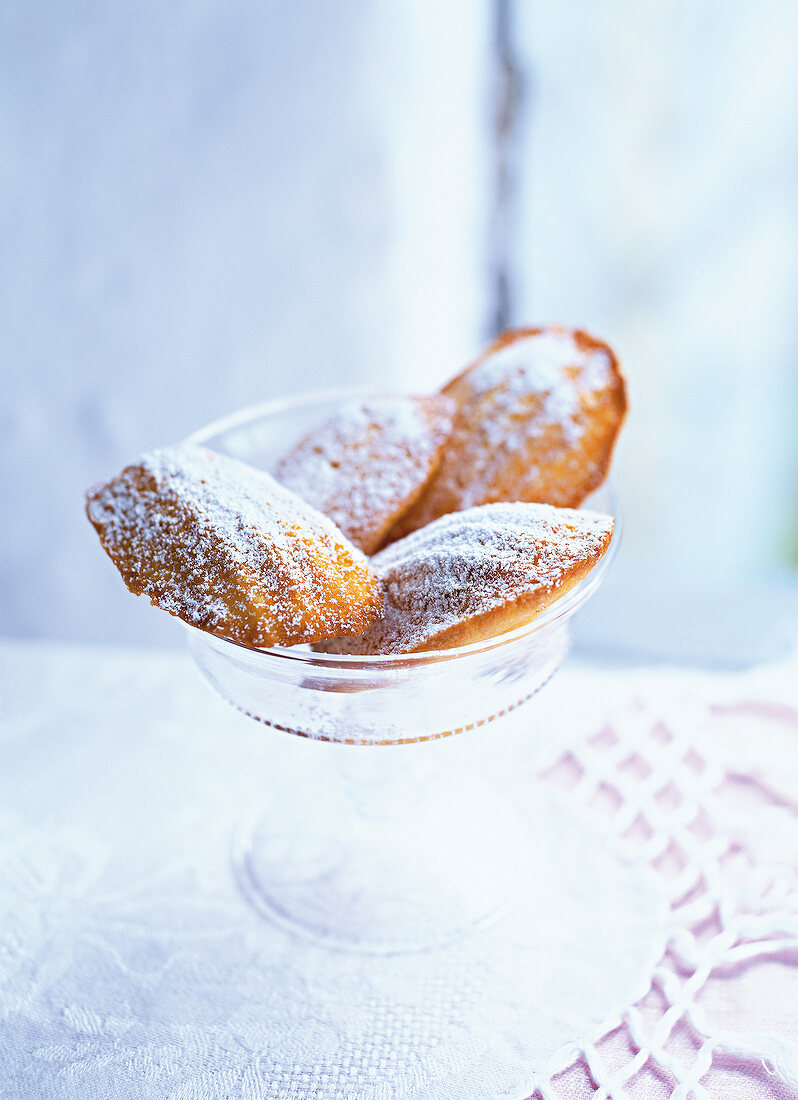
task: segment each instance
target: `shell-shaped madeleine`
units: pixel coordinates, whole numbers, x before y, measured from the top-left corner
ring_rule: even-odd
[[[502,501],[540,502],[565,507],[576,507],[604,480],[611,460],[614,443],[626,411],[625,386],[612,348],[582,331],[561,327],[513,329],[498,337],[481,358],[448,383],[441,392],[454,399],[457,407],[452,430],[440,466],[421,497],[396,525],[389,535],[392,540],[419,528],[442,515],[486,503]]]
[[[376,577],[365,558],[330,521],[267,474],[238,461],[194,445],[182,444],[153,452],[87,493],[87,515],[130,591],[148,596],[151,602],[192,625],[252,647],[296,644],[364,631],[381,612],[381,595]]]
[[[326,642],[317,647],[327,652],[365,654],[409,653],[464,645],[497,635],[529,622],[573,587],[595,566],[610,545],[614,522],[612,517],[585,510],[564,509],[535,503],[500,503],[485,505],[447,515],[387,547],[371,560],[383,588],[385,614],[360,636]]]
[[[452,426],[454,400],[440,394],[428,396],[377,396],[347,404],[338,413],[306,437],[281,459],[275,470],[275,477],[334,521],[341,531],[364,552],[373,553],[383,542],[390,529],[415,502],[438,467]]]

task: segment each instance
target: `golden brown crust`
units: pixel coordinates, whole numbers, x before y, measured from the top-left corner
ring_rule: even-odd
[[[562,577],[555,588],[527,593],[503,604],[498,608],[476,615],[434,635],[412,651],[420,652],[458,647],[489,639],[511,631],[532,621],[579,583],[595,566],[606,551],[611,535],[611,530],[602,547],[587,558],[571,566],[568,573]]]
[[[423,526],[442,515],[484,503],[515,500],[547,503],[563,507],[576,507],[603,482],[609,467],[615,442],[626,411],[625,387],[615,354],[609,346],[581,330],[552,326],[545,328],[519,328],[502,333],[477,360],[443,387],[442,392],[458,402],[453,428],[440,465],[420,499],[390,531],[391,541]]]
[[[236,461],[195,446],[184,445],[155,452],[87,493],[87,515],[130,591],[149,596],[151,602],[194,626],[252,647],[288,645],[363,632],[381,612],[381,598],[376,578],[363,555],[342,536],[331,522],[265,474]]]
[[[377,396],[348,404],[322,426],[304,438],[281,459],[274,472],[277,479],[330,518],[353,543],[369,555],[382,544],[391,528],[416,502],[439,465],[450,433],[455,405],[452,398],[439,394],[427,396]]]
[[[612,538],[613,520],[608,515],[519,502],[486,505],[447,515],[390,546],[372,559],[384,591],[384,614],[362,636],[328,641],[318,648],[328,652],[362,654],[410,653],[449,648],[491,638],[532,620],[584,578],[606,552]]]

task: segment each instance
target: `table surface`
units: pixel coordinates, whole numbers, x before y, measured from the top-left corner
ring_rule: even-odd
[[[258,1097],[327,1100],[405,1095],[437,1099],[449,1093],[431,1077],[421,1054],[412,1086],[395,1076],[390,1048],[366,1075],[327,1077],[307,1067],[336,1060],[339,1040],[334,1021],[312,1022],[295,1007],[313,1000],[313,953],[287,935],[272,935],[265,922],[242,903],[229,870],[229,836],[244,806],[255,805],[294,741],[250,722],[213,696],[183,653],[8,642],[0,644],[0,1053],[2,1097]],[[798,660],[790,659],[741,674],[619,668],[582,661],[567,663],[536,704],[536,723],[547,732],[525,766],[557,775],[556,762],[577,760],[582,778],[575,788],[587,805],[605,787],[656,819],[656,835],[682,838],[689,813],[712,810],[714,847],[693,851],[690,866],[705,876],[743,851],[750,864],[742,893],[717,893],[718,912],[700,936],[674,898],[682,924],[671,929],[667,958],[646,979],[648,992],[591,1035],[575,1036],[570,1056],[560,1048],[529,1068],[527,1092],[553,1098],[595,1095],[593,1081],[611,1081],[611,1096],[798,1096]],[[687,791],[686,752],[667,755],[654,743],[662,723],[682,732],[671,743],[699,753],[713,779],[701,797]],[[642,790],[663,790],[681,784],[682,809],[667,821]],[[625,761],[636,755],[654,764],[646,784],[621,778]],[[338,983],[356,982],[351,962],[341,955],[332,966]],[[627,1053],[612,1054],[623,1028],[629,1032]],[[680,1003],[681,1024],[662,1030]],[[616,731],[608,745],[595,737],[609,727]],[[526,709],[512,718],[522,732]],[[429,1047],[429,1068],[440,1055]]]

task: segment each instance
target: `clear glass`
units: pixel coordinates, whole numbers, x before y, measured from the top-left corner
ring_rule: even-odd
[[[188,627],[189,648],[207,680],[235,707],[267,726],[311,740],[316,747],[279,753],[279,774],[273,777],[267,806],[242,829],[233,850],[237,878],[249,900],[264,914],[331,946],[370,951],[415,950],[430,947],[500,915],[511,902],[520,850],[532,843],[506,788],[486,780],[499,740],[497,721],[532,698],[553,675],[568,649],[568,620],[599,585],[615,554],[621,531],[613,491],[605,486],[586,505],[616,516],[612,545],[594,571],[532,623],[486,641],[454,649],[390,657],[315,654],[307,647],[251,649]],[[277,401],[242,411],[194,434],[190,440],[270,471],[283,452],[362,391],[336,391]],[[530,724],[529,737],[542,734]]]

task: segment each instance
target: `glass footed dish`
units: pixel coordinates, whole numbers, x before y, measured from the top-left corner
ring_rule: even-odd
[[[568,649],[568,621],[600,584],[616,552],[620,536],[618,508],[612,490],[606,485],[583,505],[615,516],[615,531],[608,551],[587,577],[531,623],[485,641],[453,649],[395,656],[320,655],[305,647],[251,649],[188,626],[189,649],[206,679],[232,706],[272,729],[299,736],[281,740],[265,803],[240,830],[234,845],[235,874],[247,898],[265,915],[328,946],[379,952],[426,949],[500,916],[510,904],[524,846],[534,844],[506,786],[487,781],[503,717],[534,697],[556,671]],[[271,472],[283,453],[349,402],[369,393],[338,390],[279,400],[243,410],[195,432],[188,440]],[[540,735],[531,721],[528,736]]]

